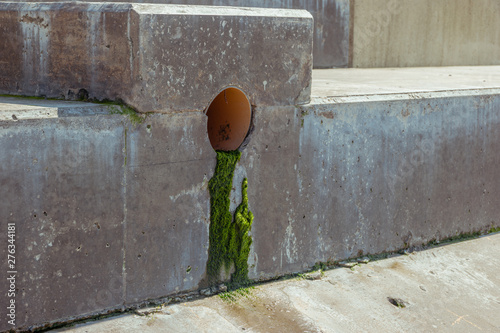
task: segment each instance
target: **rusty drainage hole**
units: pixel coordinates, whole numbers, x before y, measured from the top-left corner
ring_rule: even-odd
[[[206,113],[208,119],[207,126],[207,130],[210,142],[214,150],[232,151],[236,150],[240,147],[248,133],[250,127],[252,112],[250,103],[246,95],[238,88],[231,87],[223,90],[215,97],[209,106]]]

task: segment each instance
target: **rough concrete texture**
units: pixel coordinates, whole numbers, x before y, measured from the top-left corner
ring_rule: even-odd
[[[56,332],[88,333],[137,332],[318,332],[498,332],[500,328],[500,297],[498,268],[500,264],[499,257],[493,254],[500,252],[500,233],[490,236],[363,264],[348,268],[340,268],[326,271],[318,281],[298,278],[258,285],[243,297],[234,292],[235,302],[224,301],[218,296],[151,309],[143,310],[154,312],[148,315],[129,314],[51,331]],[[391,303],[388,298],[397,299],[404,307],[399,308]]]
[[[316,263],[400,249],[465,233],[499,227],[500,155],[500,90],[493,81],[488,89],[457,89],[467,84],[465,78],[455,83],[443,79],[440,85],[446,91],[410,93],[408,84],[400,93],[347,97],[332,92],[306,106],[255,107],[253,127],[235,172],[232,209],[240,202],[241,180],[247,176],[249,205],[255,217],[251,232],[253,240],[249,261],[250,279],[266,279],[311,268]],[[215,167],[215,154],[209,143],[206,116],[200,112],[149,115],[142,124],[132,125],[126,116],[106,115],[8,120],[0,121],[1,164],[0,169],[0,220],[4,229],[9,221],[17,224],[18,293],[17,325],[24,328],[129,306],[147,300],[200,289],[205,272],[208,245],[209,203],[207,184]],[[387,76],[375,71],[376,77],[388,77],[398,71],[387,69]],[[433,77],[432,70],[421,70],[422,78]],[[0,288],[7,291],[7,279],[0,279]],[[7,232],[0,234],[0,244],[6,244]],[[471,76],[469,85],[474,87],[477,77]],[[465,70],[449,68],[449,74]],[[0,330],[10,328],[2,320]],[[3,293],[0,304],[6,304],[7,298]],[[376,78],[366,79],[375,86]],[[0,253],[6,259],[6,247]],[[1,268],[7,272],[5,260]]]
[[[0,3],[0,92],[7,94],[42,96],[71,99],[121,99],[141,112],[202,111],[224,87],[237,86],[247,93],[252,105],[291,105],[307,103],[310,99],[310,86],[312,63],[313,19],[307,11],[296,10],[146,4],[103,3]]]
[[[500,65],[500,2],[496,0],[422,0],[418,1],[408,0],[351,0],[350,67],[400,67],[425,66],[493,65]]]
[[[349,11],[350,7],[349,0],[135,0],[136,3],[185,4],[196,5],[232,6],[245,7],[277,8],[294,9],[303,9],[307,10],[312,14],[314,21],[313,66],[317,68],[347,67],[348,61],[349,33]],[[111,0],[107,2],[128,2],[124,0]],[[49,2],[62,2],[62,0],[50,0]],[[36,0],[32,2],[48,2],[42,0]],[[90,2],[99,2],[99,0],[90,0]]]
[[[181,290],[197,289],[204,272],[207,256],[209,209],[209,198],[205,186],[215,166],[215,155],[206,135],[195,135],[206,131],[206,117],[201,113],[191,113],[183,115],[150,116],[140,125],[132,125],[126,116],[107,115],[0,121],[1,160],[0,173],[0,219],[5,230],[0,237],[0,244],[7,244],[7,223],[16,222],[16,259],[18,272],[16,282],[17,328],[51,321],[66,320],[73,316],[119,308],[147,298],[171,294]],[[7,279],[0,280],[2,307],[7,301]],[[2,318],[0,331],[12,328]],[[8,271],[6,259],[1,266],[4,272]],[[0,252],[7,258],[6,245]]]
[[[283,273],[300,271],[313,266],[318,261],[328,261],[394,250],[456,235],[461,233],[488,229],[500,225],[498,200],[500,181],[498,173],[500,142],[500,90],[482,92],[472,91],[469,96],[451,93],[440,96],[409,94],[405,98],[337,103],[334,98],[297,109],[284,107],[256,111],[255,130],[241,159],[249,184],[250,208],[256,217],[252,228],[253,248],[249,259],[251,278],[266,279]]]

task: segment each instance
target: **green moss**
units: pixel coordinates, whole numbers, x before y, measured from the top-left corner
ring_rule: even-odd
[[[500,227],[493,227],[489,229],[488,233],[493,233],[500,232]]]
[[[223,301],[230,303],[234,303],[239,300],[242,296],[247,298],[251,295],[251,291],[256,288],[253,286],[249,286],[247,287],[243,287],[227,291],[227,292],[220,293],[219,296]]]
[[[110,114],[119,114],[128,116],[132,124],[135,125],[142,123],[145,119],[145,114],[139,113],[133,108],[127,105],[120,99],[116,101],[113,101],[106,99],[101,100],[84,98],[85,97],[81,97],[76,100],[80,101],[98,104],[108,105],[108,109]],[[44,96],[34,96],[18,95],[0,94],[0,97],[8,97],[24,99],[47,100],[66,100],[63,98],[48,98]]]
[[[227,273],[233,264],[235,270],[230,281],[236,285],[241,285],[248,282],[248,268],[247,261],[252,240],[248,233],[251,227],[253,220],[253,214],[248,210],[247,179],[244,179],[242,185],[242,202],[235,211],[234,220],[230,212],[230,194],[232,187],[232,182],[236,165],[240,158],[241,154],[238,150],[229,152],[221,151],[217,151],[217,161],[216,168],[213,178],[209,181],[210,203],[209,253],[207,265],[207,275],[210,283],[218,282],[221,271],[224,267]]]
[[[141,124],[145,120],[145,116],[144,116],[131,107],[123,104],[120,104],[112,102],[103,102],[97,104],[104,104],[109,105],[108,108],[110,114],[119,114],[123,115],[128,116],[130,120],[133,125]]]
[[[253,215],[250,210],[249,212],[247,191],[248,185],[247,179],[245,178],[242,183],[242,201],[235,211],[234,222],[231,229],[231,236],[229,250],[231,259],[234,260],[235,268],[235,272],[232,276],[232,282],[239,285],[248,283],[248,258],[252,242],[252,238],[248,234],[251,228],[253,221]]]

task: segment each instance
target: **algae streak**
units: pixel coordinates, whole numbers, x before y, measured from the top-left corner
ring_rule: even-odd
[[[245,284],[248,280],[248,266],[247,262],[252,240],[248,233],[251,227],[253,220],[253,214],[248,210],[247,179],[243,179],[242,190],[242,203],[236,208],[234,220],[230,212],[230,194],[232,187],[232,182],[236,165],[240,158],[241,154],[238,150],[229,152],[221,151],[217,151],[217,161],[216,168],[213,178],[209,181],[210,203],[209,253],[207,265],[207,275],[210,283],[216,283],[219,279],[220,273],[222,268],[229,270],[233,263],[235,270],[231,278],[231,282],[237,285]]]

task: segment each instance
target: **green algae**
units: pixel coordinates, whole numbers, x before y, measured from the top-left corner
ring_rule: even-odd
[[[234,272],[231,277],[231,284],[240,285],[248,283],[248,266],[247,262],[252,240],[248,233],[250,230],[253,220],[253,214],[249,211],[247,191],[248,184],[247,179],[244,179],[242,185],[242,202],[237,208],[234,215],[234,220],[230,210],[230,195],[232,187],[234,172],[236,165],[240,158],[241,154],[239,151],[217,151],[217,162],[214,175],[209,182],[210,206],[209,251],[207,266],[207,275],[210,283],[218,282],[222,268],[228,273],[231,267],[234,267]]]
[[[231,257],[234,261],[235,271],[232,277],[232,282],[240,285],[248,282],[248,263],[247,263],[250,251],[250,247],[252,243],[252,239],[248,234],[251,228],[253,221],[253,215],[248,206],[248,198],[247,194],[248,182],[246,178],[242,181],[242,202],[237,208],[235,212],[233,227],[231,230],[231,236],[229,249]]]
[[[126,116],[130,119],[130,121],[133,125],[137,125],[143,123],[145,119],[146,115],[142,114],[138,112],[133,108],[127,105],[123,104],[119,104],[111,102],[106,102],[104,103],[96,103],[99,104],[104,104],[109,105],[108,108],[109,114],[118,114]]]

